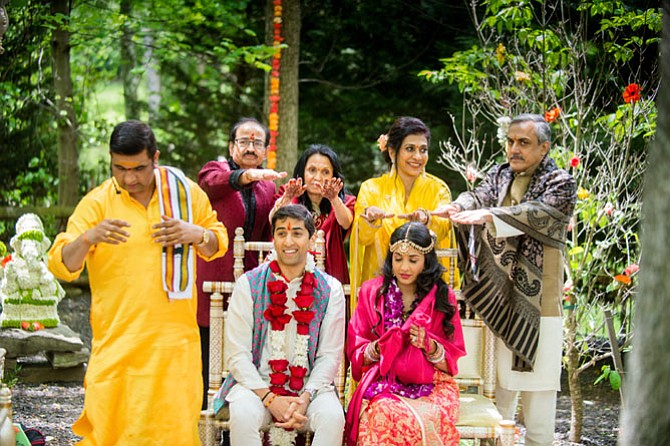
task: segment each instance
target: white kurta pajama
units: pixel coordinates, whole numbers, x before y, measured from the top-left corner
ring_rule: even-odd
[[[230,404],[231,445],[262,445],[258,432],[261,427],[271,423],[271,416],[257,395],[251,390],[269,387],[271,369],[268,362],[271,356],[270,342],[263,344],[259,370],[252,361],[253,311],[254,301],[247,276],[243,275],[237,281],[230,301],[225,329],[225,363],[237,382],[224,399]],[[336,279],[328,276],[331,291],[326,311],[321,325],[316,357],[312,370],[308,370],[305,380],[305,388],[316,389],[317,393],[307,410],[308,421],[306,428],[315,432],[312,444],[316,446],[341,446],[344,426],[344,416],[341,404],[332,384],[337,373],[343,354],[345,322],[345,301],[342,286]],[[286,335],[287,359],[293,363],[297,324],[292,317],[285,329]],[[297,309],[293,300],[302,283],[302,276],[291,281],[286,292],[288,297],[286,315]]]

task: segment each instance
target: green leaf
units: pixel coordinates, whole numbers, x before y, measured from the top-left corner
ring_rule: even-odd
[[[615,390],[619,390],[622,382],[620,374],[615,370],[612,370],[609,374],[609,379],[611,387]]]

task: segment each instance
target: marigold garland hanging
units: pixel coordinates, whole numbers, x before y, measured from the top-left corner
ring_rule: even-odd
[[[270,141],[268,149],[268,160],[267,164],[269,169],[276,169],[277,147],[277,140],[279,133],[279,107],[280,97],[279,93],[280,81],[281,51],[281,43],[283,39],[281,35],[282,21],[282,4],[281,0],[273,0],[273,46],[275,50],[272,61],[272,68],[270,76],[270,93],[269,100],[270,104],[269,113],[269,119]]]

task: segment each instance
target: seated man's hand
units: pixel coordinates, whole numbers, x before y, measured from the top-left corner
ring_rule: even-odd
[[[300,407],[301,403],[303,403],[302,399],[298,397],[286,396],[277,396],[272,402],[268,408],[275,420],[279,423],[285,423],[290,422],[296,410],[296,407]]]
[[[300,429],[304,427],[308,419],[305,415],[309,401],[308,399],[304,399],[298,398],[298,399],[290,403],[288,411],[284,415],[286,422],[277,422],[275,426],[285,428]]]

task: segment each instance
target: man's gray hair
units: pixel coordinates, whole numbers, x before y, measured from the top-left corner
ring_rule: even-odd
[[[534,122],[535,132],[539,143],[541,144],[545,142],[551,142],[552,136],[551,132],[551,128],[542,115],[538,114],[525,113],[514,117],[510,123],[510,125],[515,124],[526,122]]]

